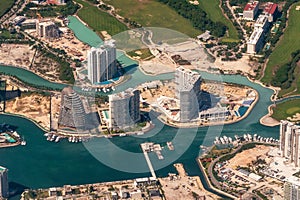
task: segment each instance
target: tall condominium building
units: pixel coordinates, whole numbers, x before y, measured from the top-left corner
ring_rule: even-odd
[[[300,163],[300,126],[295,125],[289,121],[283,120],[280,123],[280,148],[281,156],[286,158],[290,163],[294,163],[296,167],[299,167]]]
[[[59,31],[60,32],[58,28],[54,22],[49,20],[45,21],[41,21],[37,20],[36,23],[36,31],[39,37],[43,37],[48,39],[53,38],[58,38],[60,35]]]
[[[70,128],[84,129],[85,125],[85,121],[86,115],[83,104],[78,94],[70,87],[67,87],[62,90],[61,95],[61,103],[59,117],[58,122],[59,128],[67,127]]]
[[[140,91],[135,89],[130,88],[120,93],[109,95],[109,127],[112,129],[125,129],[131,127],[140,120]]]
[[[247,20],[254,20],[258,12],[259,8],[259,2],[257,1],[254,1],[247,3],[243,11],[243,18]]]
[[[116,51],[115,41],[113,40],[109,40],[104,42],[105,43],[99,47],[101,48],[96,48],[92,47],[90,51],[88,51],[87,59],[88,73],[88,77],[92,84],[96,83],[106,81],[115,77],[117,73]]]
[[[199,117],[199,109],[201,104],[200,99],[200,95],[201,91],[200,89],[202,80],[200,74],[199,74],[188,69],[186,69],[182,67],[178,67],[175,72],[175,86],[176,84],[175,92],[175,96],[179,99],[180,103],[180,121],[183,122],[187,122],[198,117]]]
[[[284,200],[296,200],[300,199],[300,181],[298,177],[292,176],[285,182],[284,187]]]
[[[3,198],[7,198],[9,195],[8,177],[8,170],[5,168],[0,166],[0,199]]]

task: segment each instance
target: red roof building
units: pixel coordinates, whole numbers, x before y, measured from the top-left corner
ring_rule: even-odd
[[[269,2],[265,4],[264,8],[263,13],[267,15],[268,17],[269,22],[273,22],[278,12],[278,4],[270,2]]]
[[[251,2],[247,3],[244,9],[244,11],[252,11],[257,7],[258,3],[258,1],[253,1],[255,2]]]
[[[278,4],[270,2],[269,2],[265,5],[264,9],[264,13],[266,14],[270,14],[274,15],[278,7]]]
[[[247,3],[244,9],[243,14],[243,18],[247,20],[254,20],[258,12],[259,7],[259,3],[258,1],[255,1]]]

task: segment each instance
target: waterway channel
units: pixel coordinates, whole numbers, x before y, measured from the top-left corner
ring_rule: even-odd
[[[267,127],[260,124],[259,119],[268,112],[267,108],[271,103],[270,98],[273,93],[272,90],[265,88],[258,84],[251,82],[246,78],[239,75],[222,75],[221,78],[226,82],[236,83],[249,86],[257,90],[260,98],[256,105],[247,118],[235,124],[194,129],[178,129],[164,125],[155,119],[156,128],[149,133],[138,137],[115,137],[111,139],[95,139],[87,143],[69,143],[65,140],[57,143],[47,141],[43,135],[43,131],[30,121],[19,117],[4,115],[0,115],[0,123],[4,122],[18,127],[17,130],[27,140],[27,145],[0,149],[0,165],[7,167],[9,170],[9,180],[31,188],[39,188],[57,186],[61,186],[65,184],[79,184],[137,178],[150,175],[145,159],[141,158],[142,152],[139,145],[143,142],[152,142],[159,143],[163,145],[168,141],[173,141],[175,148],[174,152],[168,151],[166,147],[163,151],[166,160],[158,160],[156,156],[150,154],[150,158],[156,171],[158,177],[166,176],[170,172],[176,172],[172,164],[176,162],[183,163],[189,175],[198,175],[202,177],[201,173],[195,159],[201,153],[199,145],[211,145],[215,136],[224,135],[228,136],[241,135],[245,133],[257,134],[266,137],[279,138],[279,127]],[[172,78],[173,74],[166,74],[159,76],[145,76],[137,67],[132,66],[129,71],[132,75],[130,80],[118,87],[118,90],[123,90],[129,87],[133,87],[138,84],[147,81]],[[36,75],[9,68],[15,76],[23,76],[29,81]],[[117,170],[100,162],[104,155],[109,162],[105,164],[114,166],[119,165],[123,167],[124,171]],[[207,79],[218,79],[218,76],[204,72],[200,74]],[[120,149],[133,154],[127,157],[120,153]],[[123,60],[137,64],[126,57],[125,56]],[[41,80],[42,82],[34,82],[37,84],[49,84]],[[134,169],[137,173],[130,171],[130,168]],[[112,146],[116,146],[119,148],[108,148]],[[70,29],[73,22],[71,18]],[[71,28],[77,33],[76,32],[76,27]],[[0,71],[4,69],[1,65]]]

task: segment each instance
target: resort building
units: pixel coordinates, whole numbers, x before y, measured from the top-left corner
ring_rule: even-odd
[[[201,80],[201,75],[188,69],[186,69],[182,67],[178,67],[175,72],[175,96],[179,99],[180,103],[180,121],[183,122],[187,122],[193,119],[198,118],[199,114],[199,109],[201,105],[200,98],[201,91],[200,90],[202,79]]]
[[[247,53],[252,54],[258,53],[263,47],[264,45],[264,29],[260,28],[254,28],[254,30],[247,42]]]
[[[247,3],[243,11],[243,19],[248,20],[254,20],[258,12],[259,8],[259,3],[258,1],[255,1]]]
[[[299,178],[295,177],[296,176],[291,176],[284,185],[284,200],[293,200],[300,199],[300,182]]]
[[[206,110],[201,111],[199,114],[199,118],[203,121],[212,121],[210,122],[219,121],[225,121],[226,119],[230,114],[230,113],[226,107],[213,107],[215,108],[210,108]]]
[[[130,88],[122,92],[115,94],[109,95],[109,128],[114,130],[121,129],[123,130],[129,128],[133,126],[139,121],[140,121],[140,91],[135,89]]]
[[[113,40],[109,40],[104,42],[105,43],[99,47],[101,48],[96,48],[92,47],[90,51],[88,51],[87,57],[88,77],[92,84],[93,84],[106,81],[116,77],[117,72],[116,51],[115,41]]]
[[[3,198],[7,198],[9,196],[9,192],[8,177],[8,170],[5,168],[1,166],[0,167],[0,199]]]
[[[23,27],[21,28],[25,30],[28,29],[36,29],[37,23],[38,25],[38,20],[36,19],[26,19],[26,20],[20,23],[20,26]]]
[[[47,4],[50,4],[61,5],[66,3],[66,0],[47,0]]]
[[[264,30],[266,32],[268,29],[270,24],[268,20],[268,16],[266,15],[259,15],[254,25],[254,28],[260,28]]]
[[[59,128],[72,128],[81,130],[85,128],[86,115],[83,104],[78,94],[70,87],[67,87],[62,90],[61,95],[61,103],[59,116],[58,123]]]
[[[268,21],[271,22],[275,21],[275,20],[277,16],[279,11],[278,10],[278,4],[271,2],[267,2],[265,6],[264,7],[263,13],[268,17]]]
[[[57,38],[60,36],[60,32],[59,29],[53,21],[49,20],[45,21],[41,21],[37,20],[36,23],[36,30],[37,34],[39,37],[43,37],[48,39]]]
[[[294,125],[294,123],[284,120],[283,119],[280,123],[280,152],[282,157],[286,158],[289,163],[293,163],[297,167],[299,167],[300,163],[300,126]]]

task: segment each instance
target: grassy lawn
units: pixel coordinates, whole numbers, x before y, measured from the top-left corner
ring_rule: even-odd
[[[140,57],[141,60],[149,60],[147,59],[152,58],[154,57],[148,48],[144,48],[146,49],[141,49],[128,52],[127,53],[129,56],[134,57],[138,57],[136,56]]]
[[[8,9],[13,5],[14,1],[15,0],[1,0],[0,3],[0,16],[2,16],[7,9]]]
[[[189,21],[181,16],[175,11],[168,6],[154,0],[142,0],[144,1],[136,0],[104,0],[104,2],[114,6],[120,15],[141,24],[145,27],[156,27],[167,28],[178,31],[182,33],[186,34],[191,37],[194,37],[202,33],[200,30],[195,29]]]
[[[290,87],[286,89],[281,89],[279,92],[278,96],[281,97],[285,97],[287,96],[300,94],[300,79],[296,77],[298,77],[300,76],[300,65],[298,64],[299,65],[295,68],[294,73],[295,78],[296,76],[295,80],[292,82],[291,87]]]
[[[101,31],[107,31],[110,35],[114,35],[127,30],[127,27],[123,24],[107,13],[100,10],[95,6],[87,2],[80,0],[75,0],[75,2],[79,3],[84,6],[78,12],[78,16],[91,27],[95,31],[99,33]]]
[[[263,82],[268,83],[271,81],[275,68],[276,69],[282,65],[288,62],[291,58],[291,53],[299,49],[300,49],[300,36],[299,38],[300,25],[299,20],[300,22],[300,11],[296,11],[296,6],[300,6],[300,2],[293,5],[290,11],[290,13],[288,21],[288,26],[285,31],[283,37],[279,42],[273,52],[270,56],[267,65],[264,76],[262,80]]]
[[[215,22],[219,21],[226,25],[228,28],[228,34],[223,40],[227,42],[235,42],[239,41],[238,37],[238,33],[232,22],[224,16],[220,7],[219,6],[220,1],[218,0],[201,0],[199,5],[208,15],[211,20]]]
[[[300,99],[294,99],[292,100],[277,104],[275,108],[273,108],[273,113],[272,117],[278,120],[286,119],[288,117],[292,117],[294,114],[299,113],[300,113]]]

